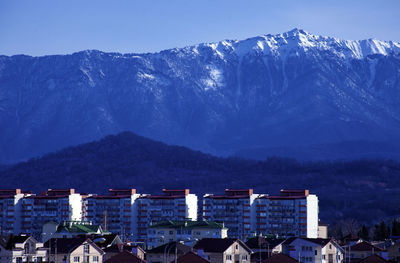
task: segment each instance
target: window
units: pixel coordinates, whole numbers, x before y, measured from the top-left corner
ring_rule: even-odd
[[[80,262],[80,257],[79,256],[75,256],[73,259],[74,262]]]
[[[42,262],[43,260],[43,258],[41,257],[37,257],[37,262]]]
[[[226,255],[226,260],[232,260],[232,256],[230,255]]]
[[[247,255],[242,255],[242,259],[243,261],[247,260]]]
[[[315,251],[315,255],[318,255],[318,251],[316,249]]]
[[[93,262],[99,262],[99,257],[97,256],[93,256]]]
[[[84,244],[84,253],[89,253],[89,244]]]
[[[91,257],[87,256],[84,258],[84,263],[89,263],[89,258]]]
[[[173,233],[173,231],[169,231],[169,234],[172,235]]]
[[[332,245],[330,243],[329,248],[330,249],[332,249]]]
[[[22,263],[22,257],[17,257],[16,259],[16,263]]]

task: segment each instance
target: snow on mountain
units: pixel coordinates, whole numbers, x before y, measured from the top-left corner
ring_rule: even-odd
[[[400,44],[392,41],[386,42],[373,39],[353,41],[314,35],[300,29],[276,35],[264,35],[244,40],[227,40],[162,51],[158,53],[132,54],[107,53],[92,50],[66,55],[36,57],[24,56],[0,56],[0,155],[0,162],[13,162],[64,147],[97,139],[109,134],[129,130],[148,137],[217,154],[230,154],[242,149],[280,147],[323,144],[347,141],[388,141],[400,139]]]

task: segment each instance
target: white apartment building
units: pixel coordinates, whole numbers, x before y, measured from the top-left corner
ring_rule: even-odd
[[[136,189],[109,189],[109,195],[90,195],[85,199],[84,204],[85,210],[84,215],[84,219],[93,222],[94,225],[101,225],[103,230],[120,235],[123,239],[128,238],[133,239],[137,234],[137,215],[136,200],[140,195],[136,193]]]
[[[4,189],[0,191],[0,236],[6,236],[10,234],[17,234],[21,232],[21,212],[22,204],[21,199],[26,196],[31,195],[27,193],[22,193],[21,189]]]
[[[76,193],[74,189],[47,189],[49,190],[39,195],[33,195],[27,196],[21,199],[22,204],[21,213],[21,231],[24,233],[29,233],[38,238],[40,237],[44,223],[55,222],[82,220],[82,197],[80,194]]]
[[[145,242],[147,238],[147,229],[150,224],[167,220],[182,220],[189,219],[194,221],[197,220],[198,199],[195,194],[190,194],[189,189],[176,190],[162,189],[163,195],[142,195],[136,200],[137,204],[137,241]]]
[[[253,229],[256,209],[255,202],[254,202],[259,195],[253,193],[253,189],[225,189],[225,195],[220,195],[206,194],[203,198],[203,219],[211,221],[223,222],[228,229],[228,236],[232,238],[239,238],[243,240],[250,236]]]
[[[318,238],[318,199],[316,195],[309,194],[309,190],[281,190],[279,196],[273,196],[263,195],[258,197],[255,202],[256,204],[256,208],[255,229],[257,233],[270,234],[277,234],[281,236],[293,236],[313,238]]]

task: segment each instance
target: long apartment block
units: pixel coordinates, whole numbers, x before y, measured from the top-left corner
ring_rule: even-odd
[[[138,194],[135,189],[110,189],[107,195],[85,194],[75,193],[74,189],[51,189],[38,195],[18,189],[11,190],[0,190],[0,231],[2,235],[11,234],[27,233],[39,238],[44,224],[50,221],[58,223],[65,221],[90,221],[101,226],[104,230],[115,233],[132,240],[145,242],[147,240],[148,228],[152,224],[167,220],[179,221],[192,220],[197,220],[198,206],[198,198],[187,189],[176,190],[164,189],[159,195],[145,194]],[[203,220],[222,222],[228,229],[228,236],[244,239],[255,234],[277,234],[281,236],[296,236],[312,238],[318,237],[318,198],[307,190],[281,190],[279,195],[273,196],[266,194],[255,194],[252,189],[226,189],[223,195],[209,194],[203,195]]]

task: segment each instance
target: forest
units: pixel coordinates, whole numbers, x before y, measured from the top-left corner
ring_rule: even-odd
[[[204,193],[223,193],[225,188],[253,188],[255,193],[278,195],[281,188],[307,188],[312,193],[318,195],[321,221],[332,223],[342,220],[355,220],[360,224],[377,224],[383,220],[389,220],[400,215],[400,164],[394,160],[366,159],[347,161],[318,161],[302,162],[286,158],[270,157],[262,161],[217,157],[178,146],[171,146],[139,136],[130,132],[124,132],[116,135],[111,135],[97,141],[65,149],[10,166],[0,166],[0,174],[2,188],[17,188],[38,193],[49,188],[74,188],[81,193],[106,193],[109,188],[136,188],[138,193],[160,193],[162,188],[189,188],[201,198]]]

